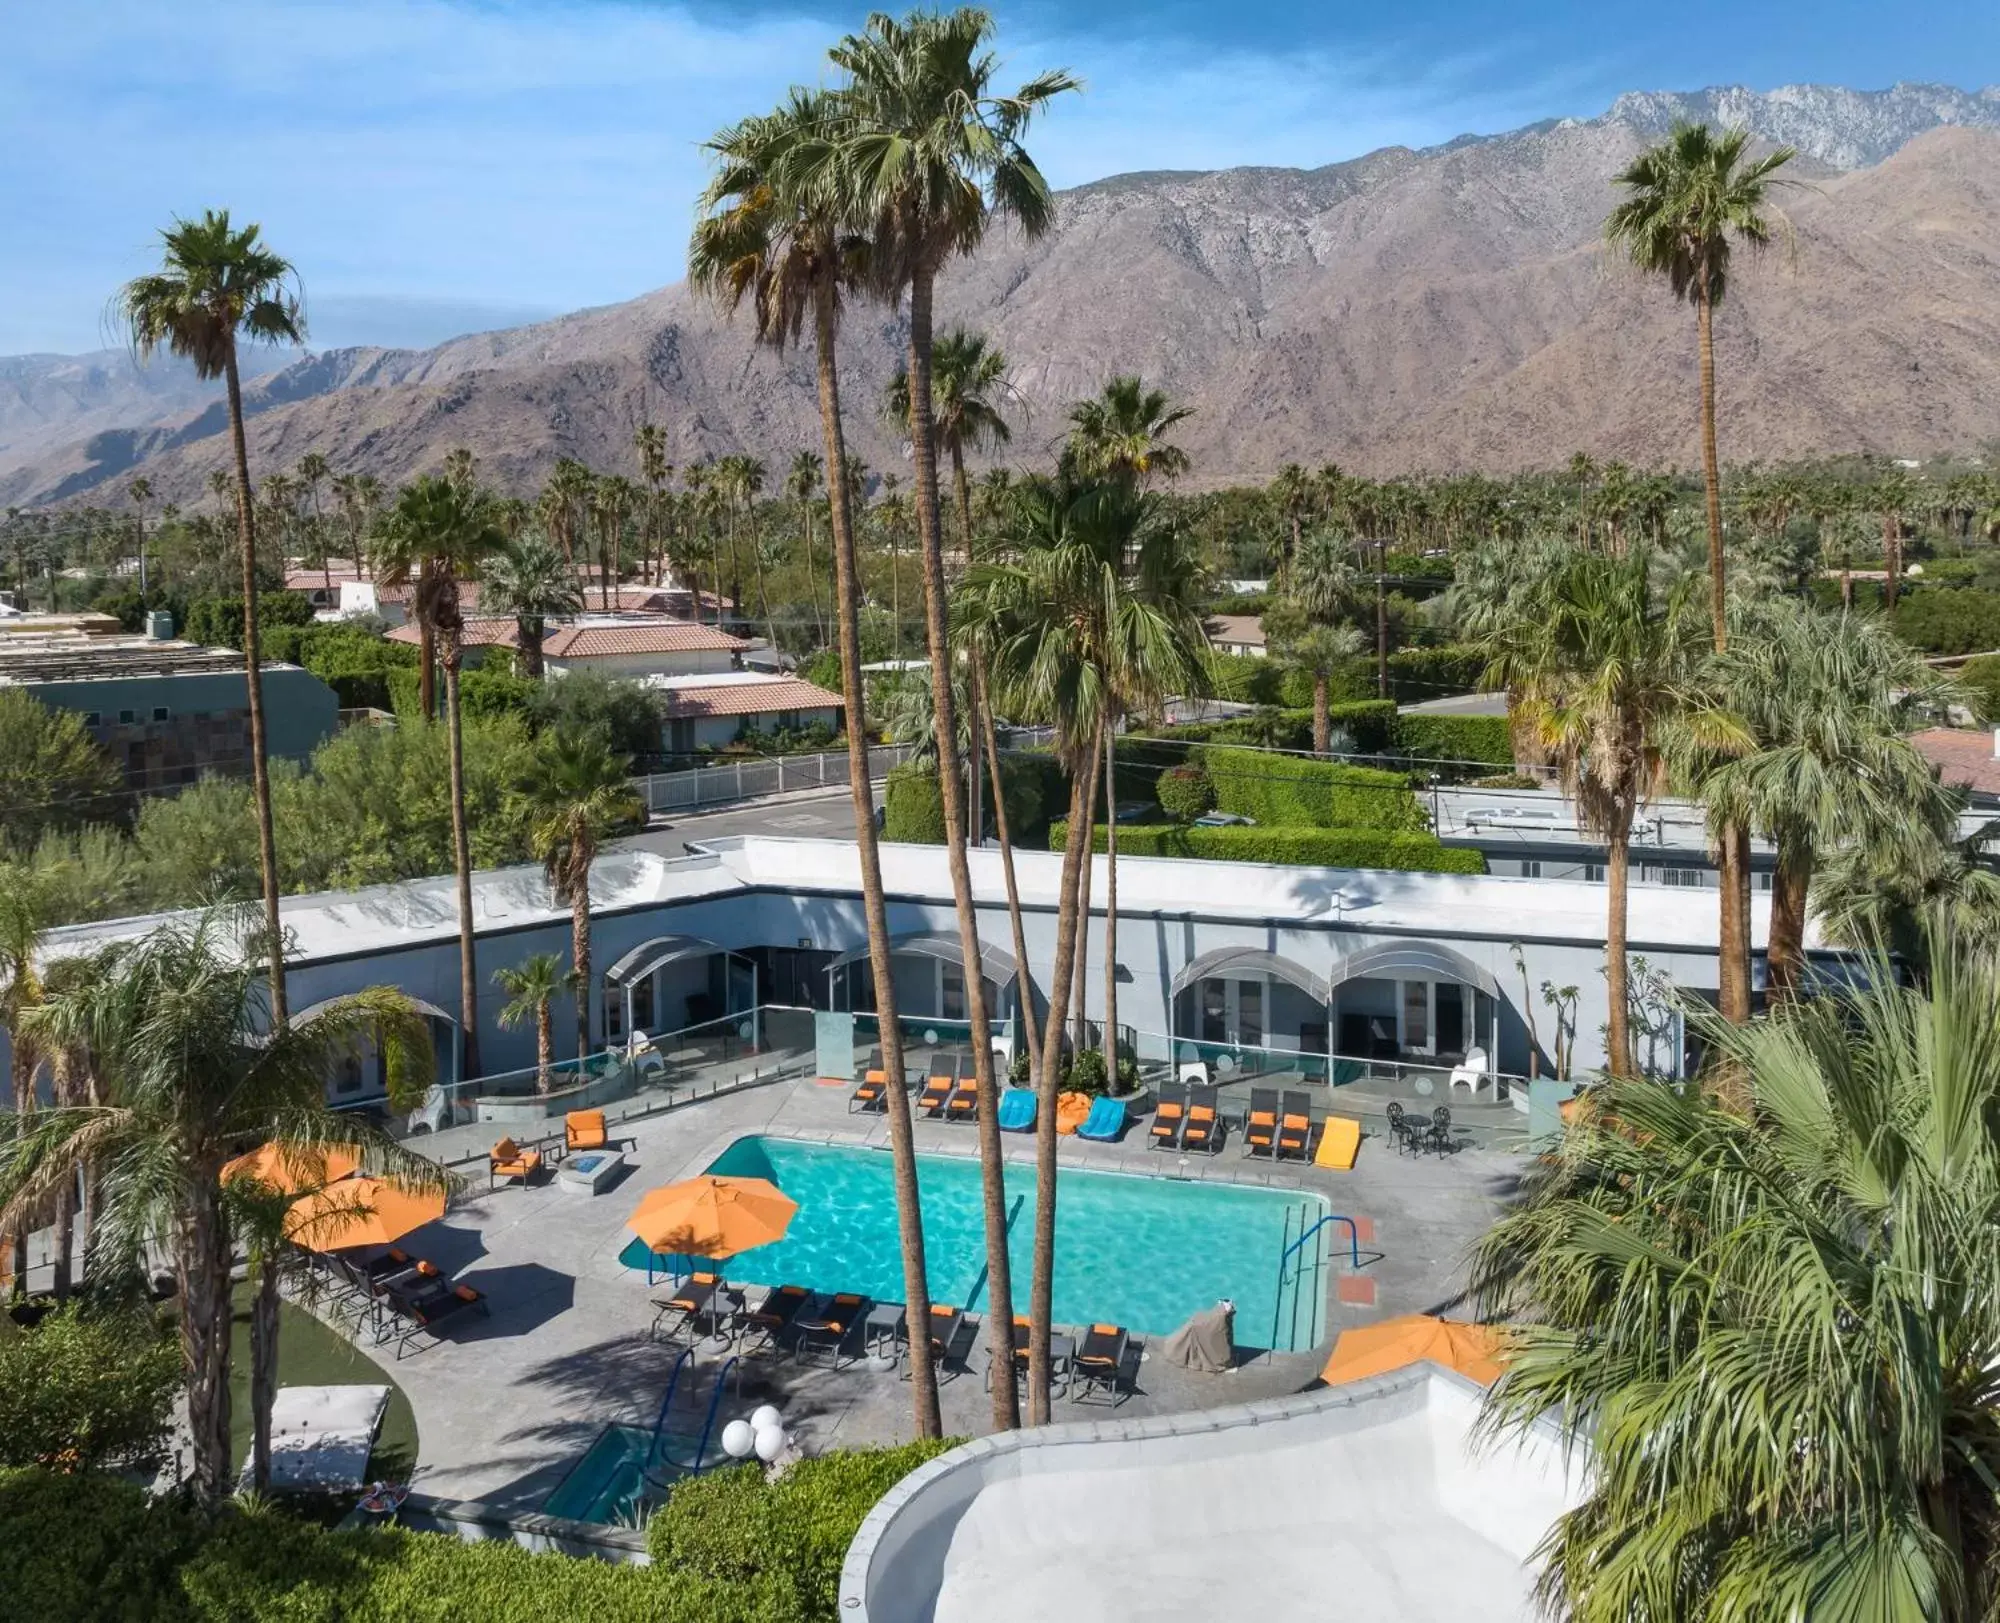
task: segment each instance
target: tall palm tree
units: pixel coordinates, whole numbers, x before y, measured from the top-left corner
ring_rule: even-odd
[[[1019,395],[1006,380],[1006,357],[982,334],[960,328],[948,332],[936,340],[933,349],[933,401],[937,444],[950,458],[962,550],[969,562],[974,550],[971,489],[964,459],[968,450],[994,450],[1011,442],[1011,429],[1002,411],[1002,400],[1019,400]],[[894,425],[908,424],[910,409],[908,368],[904,365],[893,376],[884,396],[884,416]]]
[[[1587,1461],[1587,1491],[1542,1542],[1541,1596],[1550,1613],[1587,1622],[1699,1618],[1982,1619],[2000,1607],[2000,1413],[1993,1401],[1992,1351],[2000,1338],[2000,1047],[1992,1039],[2000,982],[1991,953],[1970,950],[1947,934],[1933,937],[1929,985],[1905,986],[1887,958],[1874,958],[1864,988],[1801,1002],[1749,1027],[1712,1022],[1708,1037],[1747,1079],[1748,1110],[1644,1083],[1614,1083],[1528,1172],[1516,1206],[1478,1244],[1474,1285],[1492,1309],[1510,1315],[1508,1372],[1489,1401],[1488,1424],[1502,1431],[1539,1418],[1561,1425]]]
[[[1021,142],[1034,117],[1056,96],[1077,86],[1067,72],[1044,73],[1009,94],[995,94],[992,15],[966,6],[948,14],[913,12],[900,22],[880,13],[831,49],[830,59],[849,76],[841,94],[844,121],[842,176],[852,217],[867,222],[870,275],[878,291],[893,303],[908,295],[907,379],[914,504],[923,572],[927,642],[940,748],[940,782],[947,850],[966,977],[987,1196],[990,1251],[999,1159],[998,1095],[983,988],[976,972],[980,951],[966,847],[967,823],[953,684],[938,477],[938,414],[932,379],[935,279],[954,258],[976,250],[991,220],[1010,220],[1028,242],[1044,236],[1053,221],[1053,202],[1046,182]],[[1046,1409],[1047,1353],[1031,1333],[1031,1401]]]
[[[672,472],[672,466],[666,459],[666,433],[660,425],[643,421],[634,431],[634,445],[639,455],[641,474],[646,486],[647,498],[645,505],[645,568],[656,585],[660,583],[660,572],[654,567],[655,549],[665,551],[661,520],[665,488]]]
[[[1620,1078],[1633,1075],[1627,943],[1629,838],[1639,805],[1656,795],[1664,779],[1669,730],[1704,747],[1722,747],[1741,731],[1690,700],[1694,658],[1688,577],[1682,577],[1664,594],[1655,590],[1655,551],[1641,543],[1620,557],[1588,552],[1569,553],[1508,601],[1484,639],[1491,685],[1519,693],[1520,722],[1555,759],[1582,823],[1607,845],[1607,1042],[1609,1071]]]
[[[464,622],[460,597],[460,582],[479,577],[487,559],[506,545],[496,523],[490,499],[477,489],[439,475],[426,475],[404,489],[385,519],[377,556],[384,581],[391,585],[414,584],[411,613],[433,636],[444,678],[453,846],[459,920],[460,1008],[465,1076],[481,1076],[475,931],[471,895],[472,864],[466,815],[460,691]]]
[[[50,900],[43,879],[26,864],[0,864],[0,1004],[0,1023],[9,1033],[10,1086],[15,1123],[27,1124],[37,1105],[37,1078],[46,1057],[33,1039],[33,1029],[26,1017],[43,1003],[47,991],[42,962],[45,934],[50,922]],[[26,1294],[29,1223],[0,1227],[0,1235],[9,1236],[12,1254],[10,1273],[15,1297]]]
[[[601,732],[552,729],[541,734],[519,793],[529,816],[529,845],[542,864],[556,902],[572,909],[572,978],[575,988],[579,1061],[592,1051],[592,988],[589,877],[602,841],[639,816],[640,805],[630,786],[630,759],[616,752]]]
[[[619,572],[624,520],[635,492],[630,482],[617,475],[602,475],[593,480],[589,494],[590,509],[597,523],[599,537],[600,607],[609,612],[614,579]]]
[[[825,623],[821,609],[813,547],[813,522],[815,501],[823,479],[824,464],[821,455],[808,449],[795,454],[784,482],[785,495],[795,504],[804,546],[806,571],[816,635],[823,645],[827,639]]]
[[[99,1169],[103,1203],[92,1241],[91,1272],[108,1277],[135,1272],[156,1246],[170,1252],[176,1276],[196,1495],[213,1502],[231,1491],[228,1379],[233,1242],[222,1179],[224,1164],[240,1150],[269,1140],[297,1159],[348,1148],[406,1188],[441,1191],[449,1177],[438,1165],[401,1148],[356,1113],[334,1111],[325,1101],[331,1069],[358,1045],[374,1045],[386,1059],[393,1104],[406,1108],[422,1095],[431,1048],[425,1020],[402,995],[382,987],[337,1000],[300,1026],[277,1025],[258,962],[240,950],[249,922],[212,912],[163,924],[146,937],[111,949],[97,974],[29,1018],[29,1026],[64,1041],[87,1039],[106,1075],[106,1102],[44,1109],[25,1130],[0,1142],[0,1230],[16,1225],[86,1166]]]
[[[1263,617],[1271,654],[1282,666],[1306,675],[1313,683],[1313,750],[1320,757],[1330,753],[1332,738],[1329,695],[1332,681],[1346,672],[1367,649],[1367,639],[1357,626],[1349,624],[1326,624],[1307,619],[1291,601],[1283,600]]]
[[[128,485],[127,492],[134,508],[136,554],[139,578],[139,587],[142,601],[149,601],[147,561],[147,540],[145,522],[145,507],[152,494],[152,487],[149,479],[142,475],[133,479]]]
[[[117,297],[118,308],[142,360],[162,347],[191,363],[200,379],[225,379],[235,479],[244,623],[244,653],[253,778],[273,1013],[280,1026],[286,1019],[282,932],[279,916],[280,880],[275,848],[259,647],[255,526],[238,361],[238,341],[303,344],[307,330],[292,265],[263,245],[258,226],[232,227],[228,211],[208,211],[198,220],[178,219],[162,232],[163,267],[126,284]]]
[[[509,998],[496,1017],[501,1028],[511,1030],[525,1020],[533,1020],[537,1042],[537,1092],[547,1094],[552,1088],[554,1057],[552,1003],[573,981],[556,953],[535,953],[516,966],[504,966],[494,972],[494,982]]]
[[[316,451],[303,455],[296,467],[296,474],[311,510],[314,543],[322,553],[323,587],[331,594],[330,552],[326,544],[319,498],[320,487],[327,481],[330,470],[326,456]]]
[[[1191,407],[1174,407],[1164,391],[1146,389],[1139,375],[1113,377],[1096,398],[1077,403],[1070,410],[1070,430],[1065,451],[1080,476],[1121,480],[1144,488],[1155,476],[1171,480],[1188,470],[1189,460],[1183,449],[1166,442],[1167,432],[1194,413]]]
[[[485,613],[515,618],[523,676],[539,679],[544,674],[543,649],[548,620],[578,615],[585,609],[584,597],[568,564],[544,533],[531,530],[504,544],[483,564],[480,606]]]
[[[1339,620],[1353,609],[1360,582],[1345,544],[1332,534],[1318,531],[1297,544],[1281,575],[1281,595],[1300,623],[1287,641],[1296,662],[1313,676],[1314,752],[1325,756],[1330,745],[1330,686],[1332,678],[1362,648],[1358,630],[1350,626],[1339,629],[1355,633],[1350,638],[1332,634]],[[1282,613],[1277,630],[1286,630]]]
[[[781,348],[812,328],[826,469],[849,470],[841,412],[836,342],[843,299],[858,281],[865,245],[849,226],[838,106],[828,96],[796,90],[776,112],[728,127],[707,143],[714,167],[688,254],[690,282],[732,308],[749,302],[758,340]],[[860,482],[836,476],[827,485],[835,570],[835,604],[854,823],[880,1037],[888,1075],[903,1075],[902,1049],[869,768],[860,642],[860,586],[853,515]],[[924,1253],[922,1216],[908,1096],[892,1088],[888,1112],[906,1304],[912,1323],[927,1322],[930,1300]],[[989,1317],[1006,1325],[1005,1358],[1012,1359],[1010,1278],[1006,1252],[1004,1188],[998,1203],[999,1234],[995,1241],[995,1196],[989,1180],[986,1195]],[[942,1434],[937,1387],[928,1337],[911,1337],[912,1402],[919,1436]],[[995,1382],[995,1426],[1004,1429],[1016,1424],[1011,1381]]]

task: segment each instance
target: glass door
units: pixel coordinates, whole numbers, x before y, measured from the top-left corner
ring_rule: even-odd
[[[1437,1053],[1462,1057],[1471,1045],[1466,1029],[1466,1007],[1465,988],[1457,982],[1434,983],[1434,1006]]]
[[[1428,1054],[1433,1051],[1430,1006],[1431,983],[1427,981],[1407,981],[1402,983],[1401,1014],[1401,1046],[1405,1051]]]

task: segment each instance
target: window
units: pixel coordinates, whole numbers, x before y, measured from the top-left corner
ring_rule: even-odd
[[[1769,893],[1773,887],[1773,874],[1766,872],[1752,874],[1753,890]]]
[[[1704,870],[1691,867],[1663,867],[1660,871],[1660,882],[1670,888],[1704,888],[1707,876]]]
[[[950,1020],[966,1019],[966,986],[963,965],[940,962],[939,1018]]]
[[[1245,1046],[1260,1047],[1264,1040],[1263,996],[1265,987],[1261,980],[1245,980],[1237,983],[1239,1010],[1237,1041]]]
[[[647,1031],[653,1029],[655,1013],[655,976],[649,975],[631,985],[634,1030]]]
[[[340,1061],[336,1074],[334,1086],[337,1095],[349,1095],[360,1092],[363,1084],[361,1063],[358,1058],[350,1053]]]
[[[1457,982],[1439,982],[1434,984],[1435,1017],[1438,1051],[1463,1055],[1469,1045],[1465,1030],[1465,988]]]
[[[119,713],[119,720],[121,725],[131,725],[137,722],[137,711],[130,709],[122,709]]]
[[[1207,979],[1201,982],[1201,1041],[1221,1044],[1227,1040],[1227,982],[1217,979]]]
[[[1402,982],[1402,1046],[1410,1050],[1428,1052],[1431,1048],[1429,1010],[1431,983],[1423,981]]]
[[[168,707],[158,706],[152,710],[152,720],[156,723],[162,723],[170,720],[170,711]]]
[[[84,726],[88,728],[95,728],[103,724],[100,712],[84,712],[83,721]]]
[[[622,989],[606,985],[601,994],[605,1040],[607,1046],[624,1038],[624,1001]]]
[[[1524,859],[1519,863],[1520,877],[1542,878],[1543,863],[1538,859]]]
[[[1597,883],[1605,883],[1606,875],[1606,865],[1595,863],[1588,863],[1583,866],[1582,876],[1586,882]]]

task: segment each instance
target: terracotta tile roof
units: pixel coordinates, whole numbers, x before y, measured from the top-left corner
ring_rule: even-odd
[[[799,678],[780,677],[762,681],[728,680],[708,686],[678,683],[664,690],[669,719],[693,719],[841,708],[841,697]]]
[[[747,646],[746,642],[710,627],[683,622],[654,622],[622,626],[591,625],[569,627],[551,633],[544,641],[544,656],[554,659],[575,659],[622,655],[716,651],[736,652]]]
[[[1996,733],[1988,731],[1938,728],[1910,734],[1909,742],[1924,758],[1939,768],[1942,781],[1949,785],[1968,787],[1981,794],[2000,795],[2000,747],[1996,743]]]
[[[464,647],[517,646],[517,622],[509,617],[470,617],[465,620],[462,641]],[[412,623],[394,628],[385,634],[387,640],[414,646],[421,644],[420,629]]]

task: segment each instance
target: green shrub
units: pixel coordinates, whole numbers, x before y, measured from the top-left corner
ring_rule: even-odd
[[[1202,751],[1202,763],[1215,784],[1219,807],[1268,827],[1309,827],[1417,832],[1425,827],[1424,815],[1404,776],[1335,763],[1273,757],[1258,752],[1209,746]]]
[[[211,647],[239,649],[242,645],[244,620],[241,595],[231,597],[199,599],[190,605],[182,635],[189,641]],[[302,593],[279,591],[258,595],[260,652],[264,632],[288,626],[312,625],[314,612],[308,598]]]
[[[885,785],[883,835],[884,840],[939,845],[945,843],[945,823],[939,780],[935,771],[906,762],[889,773]]]
[[[614,751],[634,757],[652,756],[661,750],[665,713],[665,697],[635,681],[608,677],[594,673],[579,673],[542,683],[534,696],[531,724],[536,731],[554,728],[578,731],[599,730],[606,735]]]
[[[1433,835],[1368,829],[1298,827],[1182,827],[1167,825],[1124,825],[1119,828],[1120,856],[1167,856],[1286,865],[1475,874],[1487,871],[1482,852],[1445,847]],[[1051,827],[1050,849],[1060,849],[1067,834],[1067,824],[1057,823]],[[1094,851],[1107,850],[1106,830],[1101,824],[1095,828]]]
[[[1470,787],[1500,790],[1534,791],[1544,787],[1544,781],[1530,774],[1509,772],[1470,779]]]
[[[516,675],[504,661],[493,661],[462,669],[459,677],[461,716],[489,720],[512,716],[528,722],[535,712],[542,686],[541,681]]]
[[[1504,716],[1405,714],[1397,717],[1394,732],[1396,753],[1417,762],[1472,763],[1487,766],[1504,767],[1513,765],[1514,755],[1508,718]]]
[[[51,1315],[27,1330],[0,1319],[0,1466],[52,1464],[67,1468],[157,1461],[163,1454],[173,1403],[183,1381],[178,1345],[147,1313],[108,1311],[87,1315],[72,1306]]]
[[[1939,654],[1962,654],[2000,649],[2000,592],[1972,589],[1957,590],[1924,588],[1910,592],[1899,599],[1891,621],[1896,634],[1916,649]]]
[[[1215,786],[1205,769],[1196,762],[1168,768],[1157,780],[1155,792],[1162,810],[1176,822],[1186,824],[1214,809],[1216,802]]]
[[[1966,661],[1958,673],[1958,680],[1965,689],[1969,700],[1982,720],[1989,722],[2000,720],[2000,655],[1987,655]]]
[[[48,707],[21,688],[0,686],[0,849],[11,847],[26,852],[46,833],[71,831],[87,823],[111,819],[124,811],[123,776],[115,762],[87,731],[76,712]]]
[[[1465,645],[1447,644],[1430,647],[1407,647],[1390,653],[1388,666],[1392,694],[1399,702],[1411,703],[1478,690],[1488,660],[1479,650]]]
[[[1397,721],[1395,700],[1365,699],[1330,705],[1329,718],[1334,730],[1345,731],[1353,741],[1355,753],[1372,755],[1386,753],[1391,749]]]

